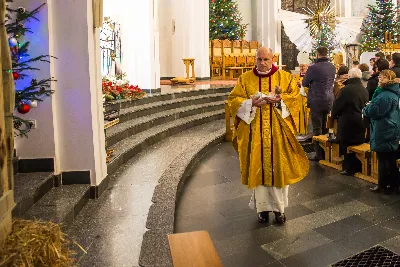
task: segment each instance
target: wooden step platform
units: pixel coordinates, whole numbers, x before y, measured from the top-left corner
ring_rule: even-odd
[[[223,266],[210,237],[208,232],[204,231],[200,231],[198,232],[194,232],[174,234],[168,235],[168,237],[170,248],[173,264],[174,267],[221,267]]]

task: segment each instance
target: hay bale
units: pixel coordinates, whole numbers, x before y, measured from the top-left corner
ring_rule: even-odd
[[[65,267],[73,266],[74,262],[73,253],[70,249],[70,242],[62,231],[60,225],[52,222],[17,220],[13,224],[13,231],[8,237],[4,245],[4,247],[0,248],[0,266],[8,266],[29,267],[44,266]]]

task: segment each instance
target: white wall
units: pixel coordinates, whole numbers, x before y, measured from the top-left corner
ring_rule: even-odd
[[[159,7],[160,19],[160,55],[161,77],[182,77],[186,76],[185,67],[182,60],[184,58],[195,58],[195,75],[202,78],[209,77],[209,11],[208,0],[189,1],[181,0],[162,0]],[[176,24],[173,30],[173,20]]]
[[[253,13],[252,0],[237,0],[239,10],[242,15],[243,19],[242,23],[244,24],[249,23],[248,27],[247,25],[247,30],[248,30],[244,38],[244,39],[249,41],[252,40],[253,40],[253,26],[252,15]]]
[[[36,120],[37,125],[37,129],[32,129],[28,134],[30,138],[20,137],[15,138],[15,146],[19,157],[24,159],[37,158],[54,158],[55,154],[54,132],[53,130],[52,97],[43,97],[44,101],[38,103],[37,108],[32,108],[29,113],[22,115],[16,111],[15,115],[27,120],[31,119]],[[36,16],[41,21],[32,20],[24,25],[32,29],[33,33],[26,32],[25,40],[30,42],[28,49],[28,53],[32,56],[49,55],[49,49],[48,14],[48,7],[46,4]],[[46,79],[51,77],[50,70],[50,64],[41,62],[30,65],[40,69],[39,71],[24,72],[31,77],[16,82],[16,89],[22,89],[29,84],[32,78],[38,80]],[[16,8],[21,6],[25,7],[28,11],[34,9],[39,5],[47,2],[44,0],[40,1],[24,0],[15,0],[9,4]]]

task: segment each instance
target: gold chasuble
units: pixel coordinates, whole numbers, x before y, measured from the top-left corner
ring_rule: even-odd
[[[308,134],[308,127],[310,114],[310,110],[307,106],[307,96],[300,95],[300,110],[298,118],[298,133],[304,135]],[[303,79],[300,75],[296,75],[295,78],[296,83],[299,82],[301,83]],[[308,88],[304,88],[306,94],[308,94]]]
[[[228,101],[232,116],[235,121],[235,130],[233,136],[234,145],[237,149],[239,155],[242,183],[246,185],[250,188],[255,188],[261,185],[282,188],[287,185],[293,184],[300,181],[307,175],[309,168],[309,161],[302,147],[295,137],[295,132],[298,126],[293,119],[298,117],[301,106],[299,89],[295,81],[290,73],[283,71],[272,65],[271,71],[267,74],[259,74],[255,68],[241,75],[237,84],[228,97]],[[256,109],[256,114],[250,125],[236,116],[239,109],[244,101],[253,97],[256,93],[260,92],[266,95],[270,92],[274,92],[275,86],[280,86],[282,91],[281,96],[284,103],[289,110],[291,115],[283,119],[276,107],[272,104],[268,104]]]

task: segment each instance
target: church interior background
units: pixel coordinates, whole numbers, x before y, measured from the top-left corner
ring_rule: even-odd
[[[314,138],[329,156],[322,162],[311,162],[309,174],[291,189],[286,224],[280,225],[271,220],[261,225],[248,205],[253,192],[241,184],[238,154],[231,144],[234,128],[227,100],[240,75],[255,68],[257,48],[264,46],[272,49],[275,65],[297,79],[313,58],[316,46],[326,41],[324,36],[311,36],[308,28],[301,29],[310,37],[302,42],[286,25],[306,15],[311,11],[323,13],[325,6],[334,16],[334,24],[347,26],[333,28],[331,58],[336,67],[351,66],[354,60],[368,64],[379,50],[389,55],[400,51],[400,0],[151,0],[145,1],[107,0],[54,1],[46,0],[1,0],[1,64],[2,68],[0,98],[0,159],[0,265],[9,266],[228,266],[264,267],[272,266],[400,266],[400,195],[374,195],[367,188],[377,182],[377,158],[367,145],[353,150],[365,168],[353,177],[342,176],[338,147],[322,139]],[[378,46],[367,49],[363,24],[385,29]],[[312,137],[307,116],[297,135],[306,153],[312,152]],[[368,5],[390,4],[394,14],[386,14],[387,8],[379,11],[379,16],[392,16],[392,21],[375,24]]]

